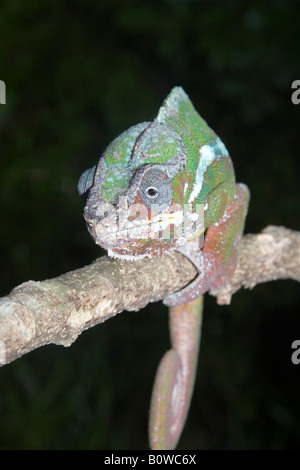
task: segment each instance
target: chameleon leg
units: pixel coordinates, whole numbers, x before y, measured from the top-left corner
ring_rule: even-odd
[[[180,437],[188,413],[194,385],[198,356],[201,333],[203,302],[203,296],[185,304],[170,308],[170,329],[172,349],[165,354],[158,368],[153,389],[150,410],[149,432],[150,446],[152,450],[171,450],[175,448]]]
[[[249,189],[243,184],[235,184],[236,191],[234,196],[225,213],[217,223],[211,225],[207,230],[207,235],[204,242],[203,250],[205,254],[215,257],[217,263],[222,266],[219,273],[211,284],[210,289],[220,289],[228,284],[235,269],[237,260],[237,252],[239,243],[241,239],[244,228],[245,220],[247,214],[249,199]]]
[[[194,241],[190,242],[184,247],[177,250],[181,252],[195,265],[199,272],[198,277],[182,290],[168,296],[164,300],[164,304],[168,306],[179,305],[190,301],[211,289],[220,289],[228,284],[236,265],[238,245],[242,234],[248,205],[249,193],[247,187],[242,184],[235,184],[235,194],[222,217],[218,221],[209,226],[206,232],[203,247],[204,248],[196,250],[194,245]]]

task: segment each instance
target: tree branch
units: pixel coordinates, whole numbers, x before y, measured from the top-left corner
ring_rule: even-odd
[[[180,252],[170,252],[159,258],[137,260],[132,262],[112,259],[105,256],[96,260],[90,265],[48,280],[40,282],[29,281],[13,289],[9,295],[0,299],[0,365],[6,364],[36,348],[51,343],[69,346],[75,341],[81,332],[102,322],[124,310],[137,311],[149,303],[163,299],[167,295],[184,287],[196,276],[196,269]],[[231,296],[242,287],[253,288],[256,284],[278,279],[292,279],[300,281],[300,233],[281,227],[269,226],[260,234],[254,235],[250,234],[243,236],[239,249],[237,266],[230,284],[225,290],[210,293],[216,296],[219,304],[230,303]]]

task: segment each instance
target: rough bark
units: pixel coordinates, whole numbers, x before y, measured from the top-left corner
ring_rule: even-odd
[[[92,264],[49,280],[39,282],[29,281],[13,289],[9,295],[0,299],[0,365],[7,364],[33,349],[51,343],[69,346],[73,343],[81,332],[102,322],[124,310],[138,310],[149,303],[163,299],[166,295],[181,289],[195,277],[196,271],[193,265],[179,252],[170,252],[159,258],[145,259],[131,262],[111,259],[105,256],[95,260]],[[244,236],[239,247],[238,263],[231,282],[227,288],[219,292],[209,292],[216,297],[219,304],[230,303],[231,296],[242,287],[253,288],[256,284],[278,279],[293,279],[300,282],[300,233],[282,227],[268,226],[262,233],[254,235],[250,234]]]

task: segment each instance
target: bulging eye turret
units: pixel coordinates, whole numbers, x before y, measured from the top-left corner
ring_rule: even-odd
[[[143,175],[140,185],[140,195],[143,202],[150,208],[152,204],[163,206],[167,207],[171,205],[173,193],[173,180],[168,177],[165,172],[157,168],[153,167],[147,170]]]
[[[80,196],[84,198],[88,196],[89,189],[90,190],[94,183],[94,178],[96,170],[96,166],[93,167],[85,171],[80,177],[78,184],[78,191]]]

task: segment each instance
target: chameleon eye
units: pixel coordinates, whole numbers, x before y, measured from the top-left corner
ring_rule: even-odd
[[[86,170],[81,176],[78,183],[78,191],[81,197],[87,197],[88,193],[89,189],[90,190],[94,183],[94,179],[96,171],[96,166],[95,166],[90,169]]]
[[[167,207],[171,204],[173,191],[173,180],[168,177],[165,172],[158,168],[149,167],[142,173],[138,176],[142,179],[140,186],[140,196],[145,205],[150,209],[154,206],[162,206]]]
[[[148,187],[145,192],[148,197],[152,199],[156,198],[158,194],[158,192],[157,188],[150,186],[152,187]]]

